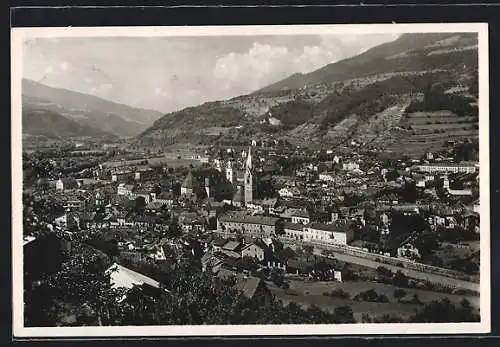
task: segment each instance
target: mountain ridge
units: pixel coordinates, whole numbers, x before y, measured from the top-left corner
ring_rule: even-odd
[[[362,77],[363,73],[356,71],[363,64],[365,64],[371,60],[385,58],[406,51],[419,49],[441,40],[460,35],[465,39],[476,40],[475,34],[447,33],[411,34],[406,33],[401,35],[396,39],[373,47],[360,54],[335,62],[326,65],[309,73],[304,74],[300,73],[296,73],[284,79],[271,84],[252,93],[256,94],[270,92],[276,92],[285,88],[292,89],[297,89],[301,88],[305,85],[320,83],[330,83],[340,79],[347,79],[351,78]],[[391,72],[389,65],[385,71],[378,71],[379,73],[384,72]],[[353,73],[351,69],[355,70]]]
[[[61,88],[48,86],[38,82],[23,77],[22,86],[23,105],[39,108],[58,113],[83,125],[101,129],[105,131],[121,137],[126,137],[135,136],[148,127],[156,120],[164,114],[155,110],[148,110],[114,102],[92,95]]]

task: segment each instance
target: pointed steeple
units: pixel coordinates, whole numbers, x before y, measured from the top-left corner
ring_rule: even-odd
[[[253,171],[252,160],[251,147],[249,147],[248,153],[245,166],[244,185],[244,192],[245,204],[251,203],[253,199],[254,184],[253,183]]]
[[[246,170],[251,171],[253,170],[252,163],[252,157],[251,150],[251,146],[249,146],[249,148],[246,161]]]

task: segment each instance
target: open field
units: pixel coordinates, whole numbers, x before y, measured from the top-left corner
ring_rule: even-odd
[[[201,165],[202,164],[199,160],[191,159],[180,159],[168,157],[163,157],[161,158],[152,158],[148,160],[148,163],[153,166],[158,165],[162,165],[168,167],[174,168],[183,167],[188,167],[192,165],[196,167]]]
[[[290,289],[286,290],[279,288],[272,284],[268,284],[271,291],[275,296],[286,304],[292,301],[296,302],[302,306],[307,307],[313,304],[327,310],[333,310],[336,306],[348,305],[352,308],[356,319],[360,320],[363,313],[367,313],[373,316],[377,316],[385,314],[396,315],[404,317],[409,317],[421,306],[416,304],[398,302],[394,296],[394,291],[397,287],[390,285],[372,282],[318,282],[290,280]],[[414,289],[404,289],[406,295],[402,300],[411,300],[416,293],[423,304],[429,303],[434,300],[439,300],[446,297],[455,304],[459,304],[463,298],[467,298],[473,307],[479,308],[479,297],[444,294],[430,291]],[[386,295],[390,301],[389,303],[384,303],[357,301],[352,299],[359,293],[373,288],[377,293]],[[345,299],[322,295],[326,292],[330,292],[339,288],[350,294],[350,299]]]

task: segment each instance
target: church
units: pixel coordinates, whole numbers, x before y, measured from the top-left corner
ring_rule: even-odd
[[[233,195],[233,188],[231,184],[225,180],[225,177],[219,172],[211,168],[207,169],[189,170],[181,185],[181,198],[193,200],[207,199],[211,199],[218,201],[229,198]]]

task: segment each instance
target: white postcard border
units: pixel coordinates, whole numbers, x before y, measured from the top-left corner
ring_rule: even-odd
[[[242,26],[110,27],[11,28],[11,107],[12,213],[13,307],[13,336],[17,338],[34,337],[123,337],[146,336],[150,337],[165,336],[263,336],[350,335],[459,334],[489,333],[491,328],[490,299],[490,205],[489,164],[489,84],[488,25],[484,23],[447,23],[397,24],[388,24],[294,25]],[[481,321],[477,323],[388,323],[317,325],[219,325],[193,326],[131,326],[109,327],[59,327],[25,328],[23,324],[24,319],[23,290],[22,189],[21,82],[22,78],[23,44],[26,39],[57,37],[118,37],[189,36],[288,35],[349,34],[414,33],[417,32],[478,32],[479,70],[479,134],[480,162],[480,206],[481,210],[480,225],[480,301]]]

